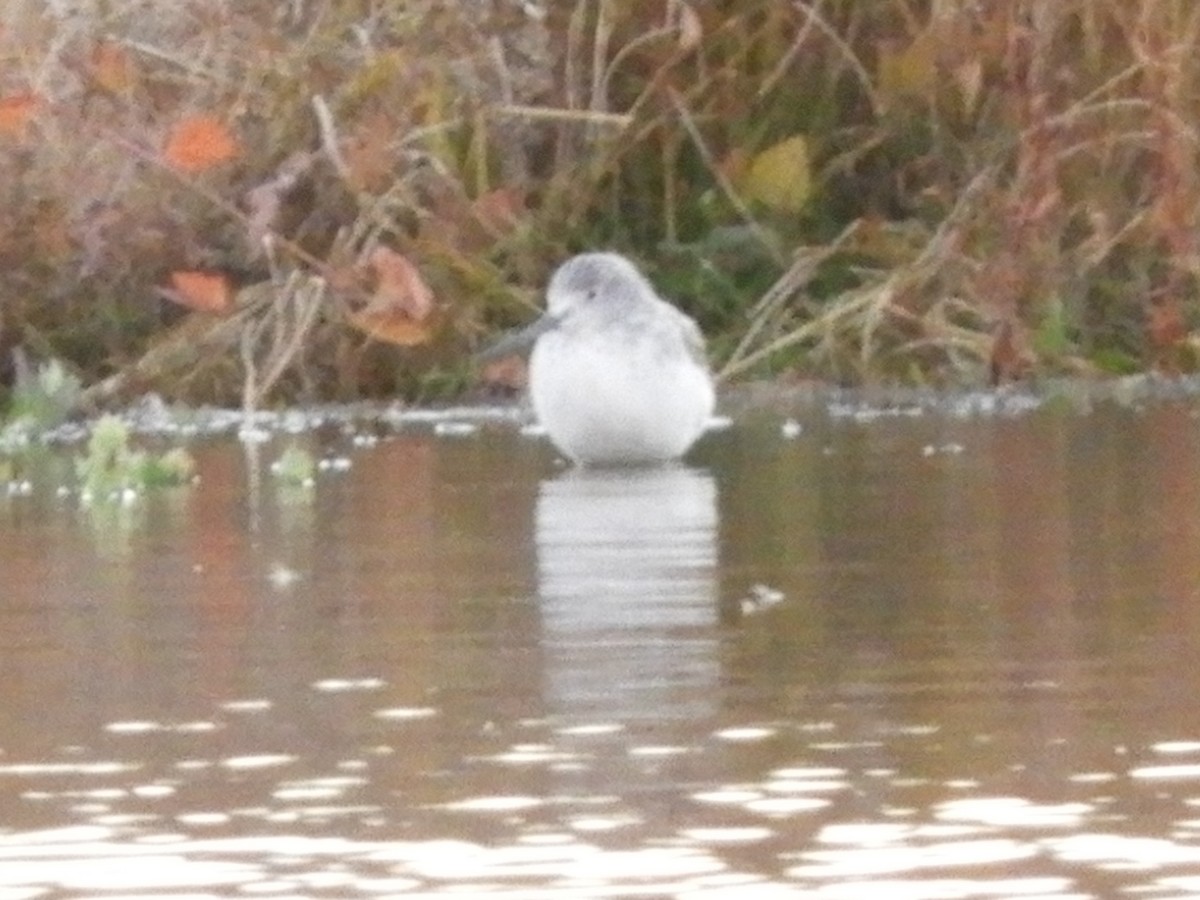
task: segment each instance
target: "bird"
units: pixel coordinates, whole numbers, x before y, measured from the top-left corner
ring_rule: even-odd
[[[703,334],[694,319],[660,297],[648,280],[630,260],[615,252],[588,252],[571,257],[554,272],[547,286],[545,312],[537,321],[506,338],[486,353],[489,358],[508,355],[531,343],[527,387],[534,412],[554,447],[580,466],[644,465],[665,463],[681,457],[703,432],[715,406],[715,389],[706,358]]]

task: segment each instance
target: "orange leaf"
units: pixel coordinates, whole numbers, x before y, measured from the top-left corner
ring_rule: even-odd
[[[368,261],[377,278],[375,293],[368,307],[372,312],[397,312],[417,322],[424,320],[433,309],[434,301],[432,293],[421,277],[419,271],[406,257],[387,247],[379,246],[374,249]]]
[[[416,346],[428,342],[433,335],[431,320],[417,321],[395,312],[373,312],[369,307],[349,315],[348,320],[352,325],[375,339],[402,346]]]
[[[123,47],[113,42],[100,42],[93,49],[90,61],[90,78],[96,88],[114,94],[124,93],[135,83],[136,75],[132,61]]]
[[[166,161],[174,167],[186,172],[199,172],[236,157],[240,151],[236,141],[226,126],[214,117],[206,115],[196,115],[177,122],[169,136],[163,154]]]
[[[0,98],[0,134],[16,137],[22,137],[30,120],[40,104],[40,99],[38,95],[32,92],[24,92]]]
[[[173,301],[198,311],[220,313],[227,311],[231,305],[231,289],[227,278],[224,274],[199,271],[180,270],[171,273],[171,288],[162,290],[162,295]]]

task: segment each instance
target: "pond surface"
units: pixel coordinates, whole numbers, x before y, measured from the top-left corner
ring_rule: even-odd
[[[599,472],[566,470],[546,443],[504,420],[335,424],[261,444],[194,438],[199,484],[150,494],[129,506],[86,509],[47,478],[0,501],[0,898],[262,897],[783,898],[1200,897],[1200,447],[1194,402],[954,412],[828,404],[739,414],[674,469]],[[268,464],[296,440],[330,462],[310,489],[280,484]]]

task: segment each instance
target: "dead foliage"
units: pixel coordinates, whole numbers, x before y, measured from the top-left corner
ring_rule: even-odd
[[[841,381],[1000,382],[1043,372],[1193,371],[1197,366],[1197,107],[1200,102],[1200,6],[1156,0],[1010,0],[930,6],[905,0],[715,2],[592,0],[281,4],[264,1],[167,5],[150,17],[120,0],[68,14],[38,0],[9,0],[0,22],[0,361],[15,347],[66,360],[106,399],[149,386],[178,398],[241,402],[393,394],[423,399],[460,390],[474,378],[468,354],[494,330],[525,317],[549,268],[581,247],[616,247],[641,257],[662,289],[701,319],[725,377],[788,373]]]

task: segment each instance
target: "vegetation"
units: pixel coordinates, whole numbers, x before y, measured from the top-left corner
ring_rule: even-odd
[[[299,445],[293,444],[288,446],[270,466],[271,473],[283,484],[288,486],[310,488],[315,485],[317,465],[311,453]]]
[[[642,261],[657,284],[701,320],[723,373],[859,381],[986,382],[1045,372],[1191,371],[1197,364],[1194,303],[1200,260],[1197,243],[1200,6],[1187,0],[708,0],[491,0],[333,0],[161,3],[150,16],[129,0],[92,0],[66,8],[43,0],[8,0],[0,21],[0,385],[17,383],[12,350],[66,362],[91,406],[152,388],[174,398],[244,404],[395,394],[423,401],[460,392],[477,378],[468,355],[496,330],[526,317],[549,270],[567,254],[589,246],[621,249]]]
[[[93,425],[85,454],[76,460],[76,471],[80,486],[80,498],[85,505],[130,502],[148,488],[190,483],[193,476],[195,462],[184,448],[174,448],[158,456],[131,448],[129,428],[115,416],[107,415],[99,418]]]

